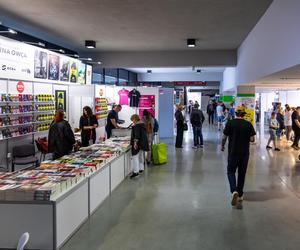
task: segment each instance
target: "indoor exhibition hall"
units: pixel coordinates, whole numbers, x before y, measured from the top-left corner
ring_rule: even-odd
[[[87,0],[83,1],[57,0],[0,0],[0,249],[37,250],[298,250],[300,245],[300,127],[300,0]]]

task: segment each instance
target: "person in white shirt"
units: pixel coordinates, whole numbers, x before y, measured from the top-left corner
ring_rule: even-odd
[[[286,108],[284,116],[284,121],[286,136],[286,140],[289,141],[290,141],[291,137],[292,127],[292,112],[293,112],[289,105],[287,103],[285,106]]]
[[[218,103],[218,106],[216,108],[217,118],[218,126],[218,130],[220,131],[223,124],[224,116],[224,112],[223,107],[221,103]]]
[[[266,148],[268,149],[272,149],[272,146],[271,148],[270,144],[273,140],[274,148],[275,146],[275,151],[280,151],[280,150],[277,146],[277,140],[276,131],[279,127],[279,124],[276,118],[276,113],[274,112],[272,112],[271,117],[269,124],[269,131],[270,135]]]

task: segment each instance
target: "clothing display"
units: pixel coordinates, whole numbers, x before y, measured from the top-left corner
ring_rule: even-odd
[[[122,105],[128,105],[129,101],[128,103],[128,99],[129,91],[124,88],[122,89],[119,91],[118,90],[119,100],[119,104]]]
[[[139,102],[141,95],[139,91],[135,89],[133,89],[133,90],[129,92],[128,96],[130,100],[130,105],[128,106],[133,107],[137,107],[139,106]]]

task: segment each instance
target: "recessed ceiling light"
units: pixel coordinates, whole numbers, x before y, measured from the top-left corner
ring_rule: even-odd
[[[102,64],[102,62],[98,61],[97,64]]]
[[[77,54],[72,55],[76,58],[79,58],[79,55]]]
[[[92,61],[92,58],[79,58],[80,60],[87,61]]]
[[[147,70],[147,74],[152,74],[152,70]]]
[[[187,46],[190,48],[196,47],[196,39],[187,39]]]
[[[61,53],[65,53],[66,52],[62,49],[59,49],[60,54]]]
[[[17,31],[16,31],[12,29],[8,29],[8,32],[12,34],[17,34]]]
[[[91,49],[96,48],[96,42],[92,40],[86,40],[85,43],[85,47]]]

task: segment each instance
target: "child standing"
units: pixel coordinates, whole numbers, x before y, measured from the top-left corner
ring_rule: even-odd
[[[272,146],[271,148],[270,144],[273,140],[274,148],[275,146],[275,151],[280,151],[280,150],[277,146],[277,140],[276,131],[279,127],[279,124],[276,118],[276,113],[274,112],[272,112],[271,117],[269,124],[269,129],[270,137],[267,144],[266,148],[268,149],[272,149]]]

